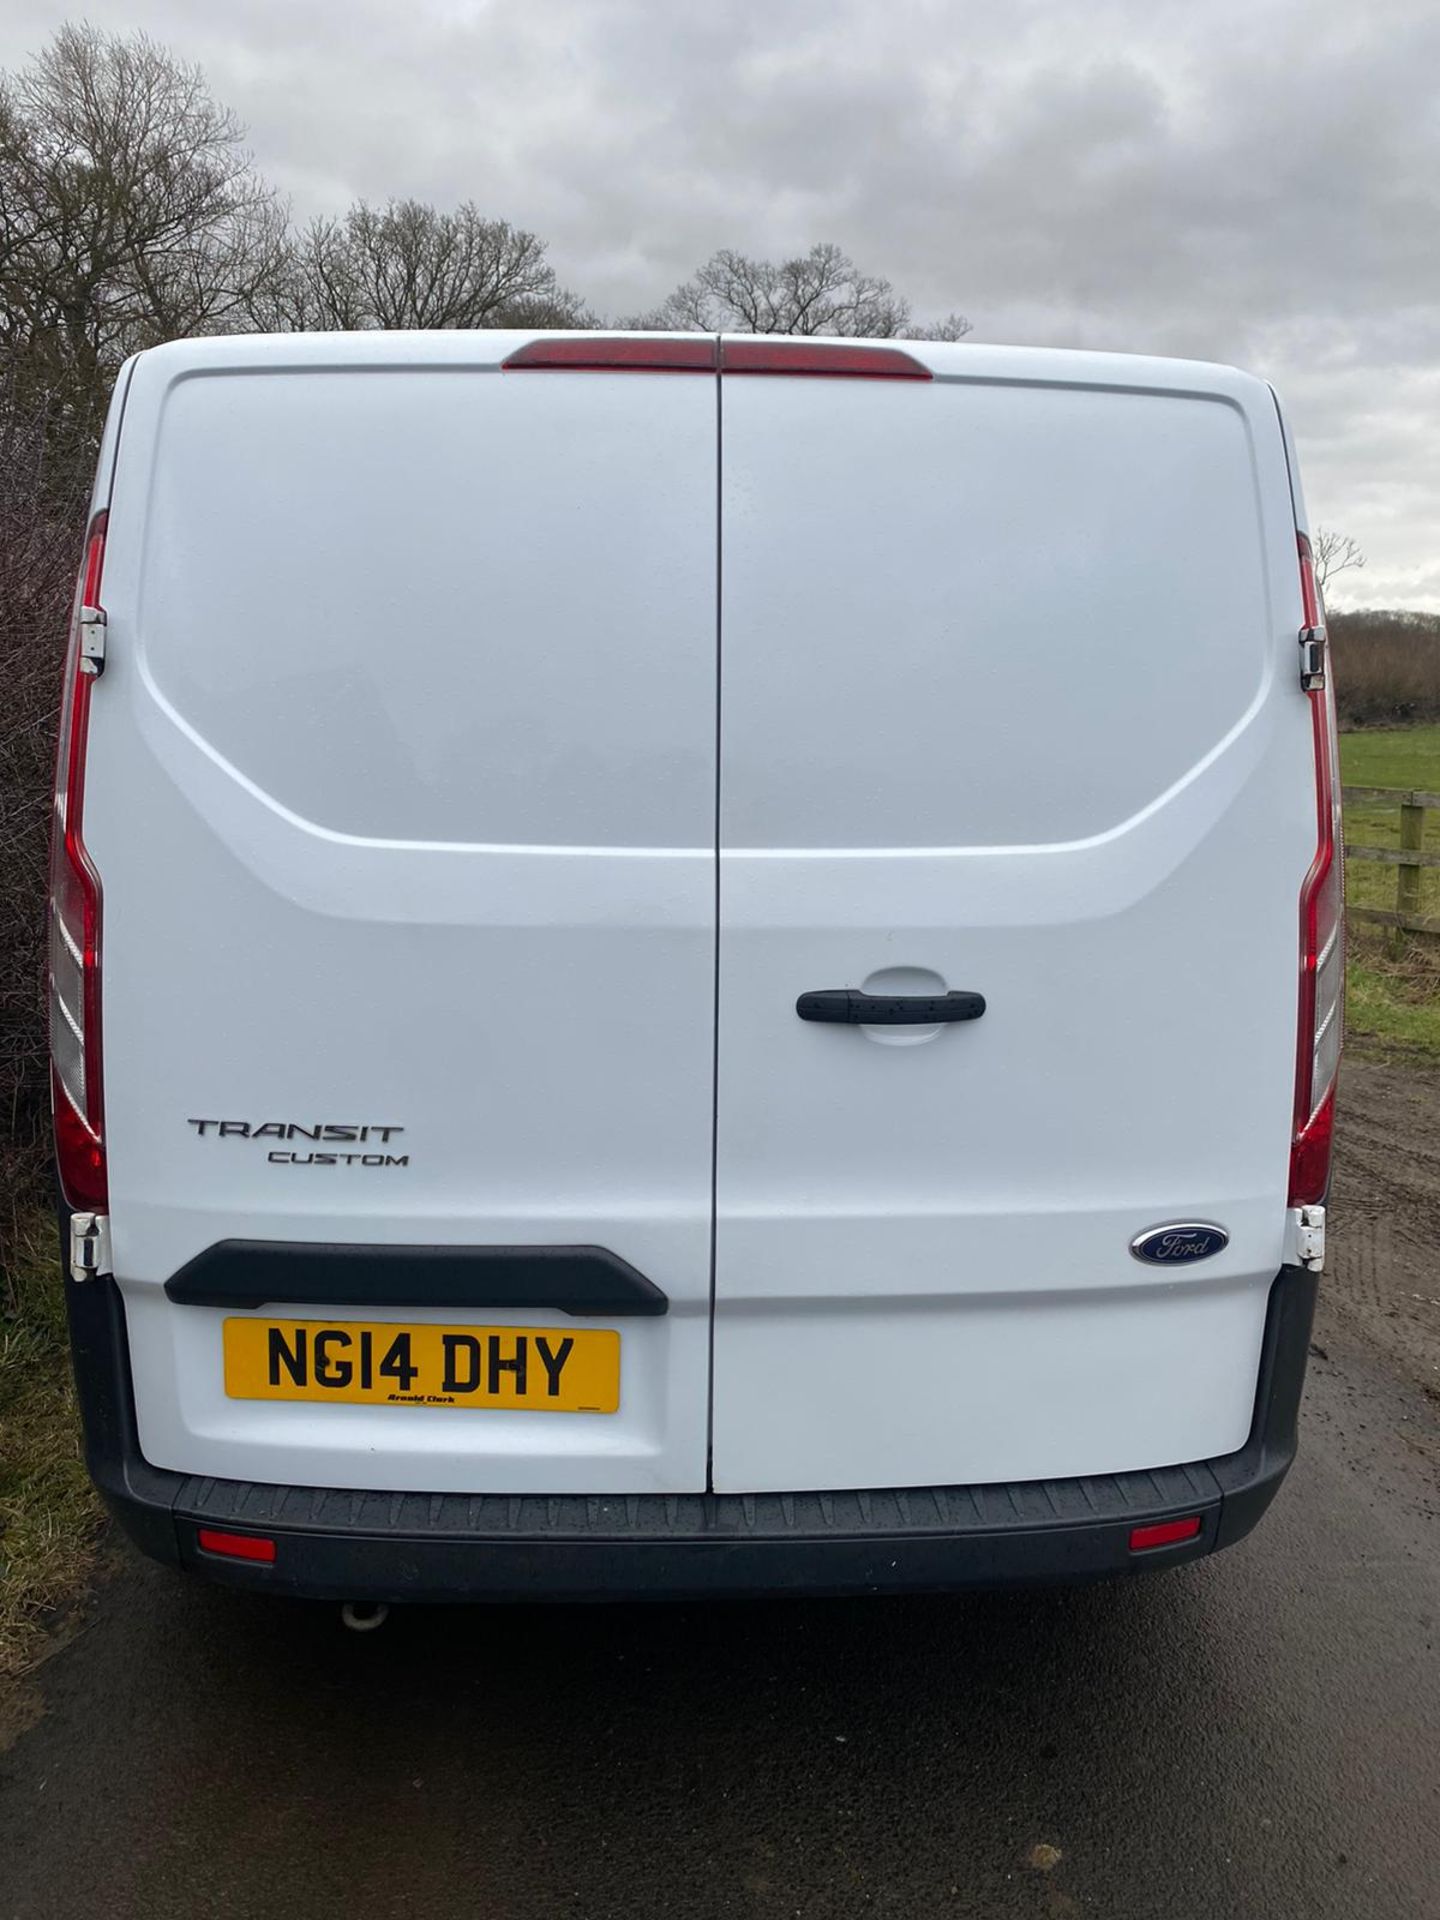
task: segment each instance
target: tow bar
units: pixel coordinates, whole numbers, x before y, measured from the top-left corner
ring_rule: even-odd
[[[341,1604],[341,1618],[344,1626],[352,1631],[361,1633],[374,1631],[384,1624],[389,1615],[390,1609],[386,1603],[350,1602]]]

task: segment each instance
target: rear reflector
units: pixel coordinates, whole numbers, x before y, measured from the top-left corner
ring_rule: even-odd
[[[198,1532],[198,1544],[203,1551],[221,1556],[262,1563],[274,1563],[276,1556],[276,1546],[273,1539],[201,1528]]]
[[[1129,1547],[1133,1553],[1176,1544],[1197,1538],[1203,1527],[1199,1515],[1137,1527],[1130,1532]]]
[[[502,370],[581,370],[667,372],[715,372],[718,346],[713,337],[700,335],[688,338],[652,338],[640,334],[598,338],[579,336],[538,339],[517,350],[502,362]]]
[[[799,342],[758,337],[741,341],[727,340],[721,344],[722,370],[725,374],[836,376],[922,380],[929,381],[933,375],[915,356],[897,348],[832,342]]]
[[[75,594],[63,682],[51,835],[48,979],[53,1101],[57,1171],[66,1201],[76,1209],[102,1211],[108,1206],[100,1076],[100,887],[82,839],[86,755],[94,665],[81,657],[81,609],[98,609],[108,516],[102,511],[93,519]]]
[[[1345,961],[1341,797],[1332,663],[1327,660],[1324,685],[1309,691],[1316,792],[1317,850],[1301,888],[1299,1010],[1296,1083],[1288,1203],[1292,1208],[1322,1202],[1328,1186],[1334,1125],[1335,1088],[1342,1041]],[[1323,627],[1323,617],[1308,540],[1300,533],[1298,540],[1303,619],[1308,630]]]
[[[825,341],[772,340],[762,336],[738,341],[699,335],[682,339],[624,335],[606,337],[566,336],[534,340],[502,361],[502,370],[573,370],[710,373],[931,380],[932,374],[916,357],[898,348]]]

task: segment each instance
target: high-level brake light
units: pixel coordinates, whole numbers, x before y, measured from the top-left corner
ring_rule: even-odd
[[[82,652],[82,631],[98,623],[107,516],[102,510],[92,521],[74,598],[63,684],[51,837],[48,971],[53,1100],[57,1168],[63,1194],[73,1208],[101,1212],[108,1206],[100,1062],[100,885],[82,838],[85,769],[91,694],[99,663]]]
[[[1316,784],[1317,850],[1301,889],[1299,1015],[1294,1123],[1290,1163],[1289,1204],[1294,1207],[1321,1203],[1328,1187],[1334,1124],[1335,1092],[1342,1039],[1344,971],[1343,852],[1337,732],[1332,671],[1325,670],[1322,684],[1309,689]],[[1306,629],[1323,635],[1324,618],[1308,538],[1300,533],[1298,543],[1303,615]]]
[[[896,347],[828,340],[814,341],[752,337],[740,341],[703,335],[675,339],[634,334],[613,336],[563,336],[533,340],[503,360],[502,371],[537,370],[669,372],[703,372],[727,375],[787,375],[876,379],[931,380],[931,371],[911,353]]]
[[[899,348],[831,341],[772,340],[759,336],[743,340],[726,340],[721,343],[721,369],[724,374],[788,375],[919,380],[928,381],[933,377],[929,369],[912,354]]]
[[[559,370],[669,372],[714,372],[716,364],[716,343],[711,336],[698,335],[685,338],[661,338],[632,334],[615,336],[564,336],[532,340],[502,361],[502,370]]]

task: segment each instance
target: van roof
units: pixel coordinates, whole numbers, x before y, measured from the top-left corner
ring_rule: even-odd
[[[1273,405],[1273,391],[1263,379],[1226,363],[1136,354],[981,343],[846,339],[845,346],[893,348],[899,343],[938,379],[1047,386],[1108,388],[1121,392],[1159,391],[1224,396],[1242,404]],[[255,367],[366,367],[456,364],[494,368],[523,344],[553,336],[553,329],[367,331],[216,335],[174,341],[144,351],[136,359],[173,375]],[[635,337],[623,329],[590,329],[565,333],[567,339]],[[653,331],[648,338],[685,339],[694,335]],[[814,347],[814,338],[766,336],[773,343],[787,338]],[[720,339],[751,340],[755,336],[726,334]]]

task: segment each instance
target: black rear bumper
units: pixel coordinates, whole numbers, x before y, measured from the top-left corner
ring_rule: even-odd
[[[1317,1283],[1315,1275],[1287,1266],[1277,1276],[1270,1297],[1251,1437],[1239,1452],[1213,1460],[1143,1472],[997,1486],[760,1495],[520,1496],[334,1491],[216,1480],[153,1468],[139,1453],[122,1303],[112,1280],[65,1283],[90,1472],[122,1526],[145,1553],[226,1583],[258,1591],[341,1600],[434,1601],[913,1591],[1090,1579],[1196,1558],[1243,1538],[1268,1506],[1292,1461]],[[201,1550],[201,1528],[273,1540],[273,1564],[228,1558]],[[1180,1543],[1136,1553],[1129,1542],[1134,1528],[1198,1515],[1199,1534]]]

